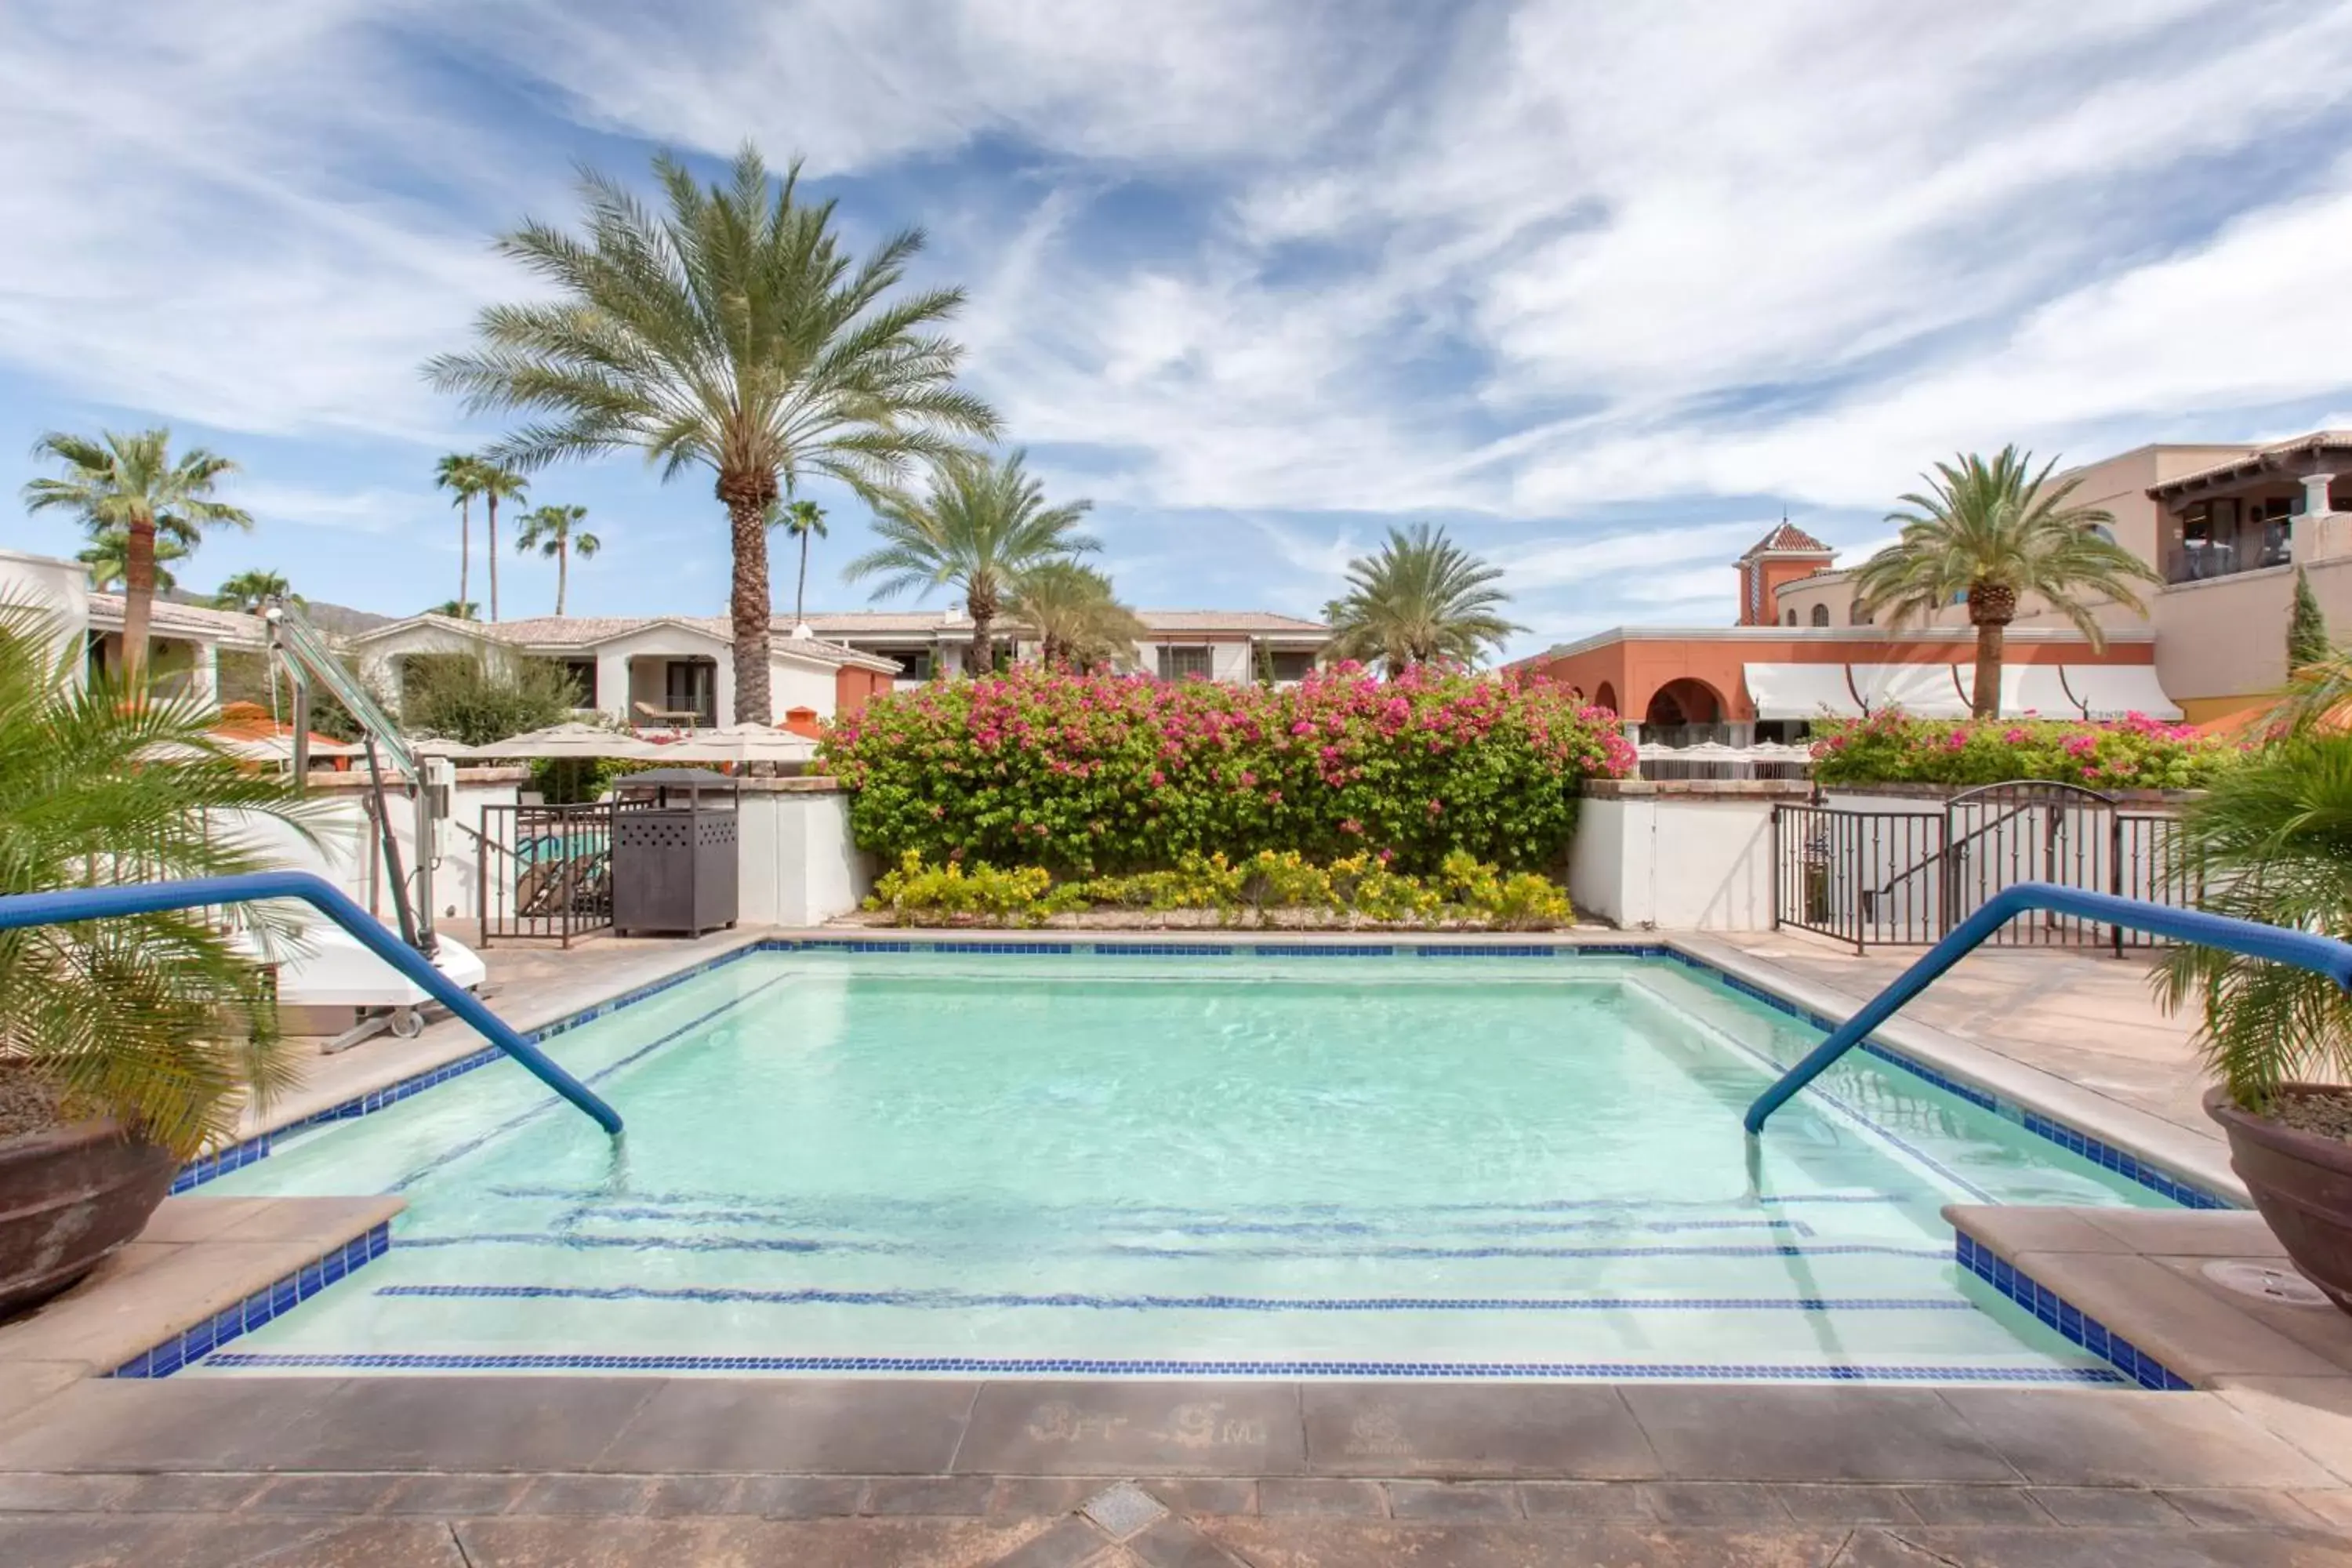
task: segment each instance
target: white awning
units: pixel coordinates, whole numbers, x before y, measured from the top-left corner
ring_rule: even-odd
[[[2006,718],[2030,717],[2063,721],[2081,719],[2083,710],[2066,689],[2057,665],[2004,663],[2001,670],[2000,715]],[[1971,664],[1956,668],[1964,690],[1973,693],[1975,666]]]
[[[1947,663],[1908,664],[1858,664],[1851,667],[1854,689],[1873,711],[1894,706],[1913,716],[1930,718],[1965,718],[1969,706],[1955,684],[1953,668]]]
[[[1847,683],[1844,664],[1749,663],[1743,666],[1746,687],[1759,719],[1780,721],[1864,717],[1864,710],[1855,701]]]
[[[2157,720],[2179,721],[2184,713],[2165,693],[2151,665],[2068,665],[2061,668],[2064,682],[2079,707],[2092,720],[2117,720],[2134,712]]]

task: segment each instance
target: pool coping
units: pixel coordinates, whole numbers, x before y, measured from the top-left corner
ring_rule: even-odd
[[[980,933],[957,930],[819,927],[757,929],[652,979],[622,982],[594,1001],[530,1009],[510,1022],[530,1042],[538,1044],[756,952],[809,951],[1072,956],[1100,952],[1129,956],[1223,957],[1245,953],[1343,960],[1413,952],[1444,958],[1543,960],[1585,954],[1668,959],[1715,977],[1727,987],[1827,1032],[1845,1021],[1856,1005],[1853,999],[1700,933],[1195,932]],[[2225,1145],[1944,1031],[1897,1017],[1873,1032],[1860,1049],[2190,1208],[2248,1208],[2251,1199],[2228,1163]],[[260,1123],[258,1131],[184,1166],[171,1190],[181,1194],[267,1156],[278,1138],[372,1113],[501,1058],[452,1022],[443,1053],[411,1054],[380,1084],[328,1105],[296,1099]]]

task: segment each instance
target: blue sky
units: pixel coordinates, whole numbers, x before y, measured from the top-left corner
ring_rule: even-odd
[[[965,286],[969,374],[1059,496],[1091,496],[1108,564],[1132,603],[1314,612],[1390,523],[1434,518],[1508,571],[1524,650],[1620,622],[1722,623],[1733,605],[1728,561],[1783,512],[1840,546],[1868,548],[1895,495],[1939,455],[2010,441],[2083,459],[2146,441],[2266,438],[2352,418],[2342,313],[2352,282],[2352,5],[2231,0],[1921,5],[1307,0],[822,0],[788,4],[302,0],[14,0],[0,22],[0,454],[25,454],[40,430],[162,423],[238,458],[257,532],[211,542],[183,577],[200,588],[248,565],[278,568],[310,596],[404,613],[456,593],[457,520],[429,482],[435,458],[496,435],[426,389],[416,367],[524,283],[488,242],[523,215],[568,219],[576,162],[638,177],[657,146],[714,163],[748,137],[779,163],[798,153],[854,237],[919,223],[931,237],[919,278]],[[585,504],[606,552],[573,573],[574,614],[719,613],[726,590],[723,516],[700,479],[665,484],[625,458],[541,473],[535,497]],[[864,603],[837,575],[865,537],[856,503],[822,491],[835,524],[810,573],[813,608]],[[553,570],[506,556],[506,615],[546,613]],[[0,542],[61,554],[79,545],[64,522],[16,517]]]

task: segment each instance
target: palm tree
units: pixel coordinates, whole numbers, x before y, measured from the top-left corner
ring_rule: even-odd
[[[212,601],[216,607],[257,615],[271,601],[290,598],[290,585],[283,574],[263,569],[252,569],[223,580]]]
[[[2352,735],[2309,729],[2273,739],[2239,765],[2221,771],[2205,794],[2183,810],[2179,850],[2203,880],[2201,907],[2217,913],[2342,938],[2352,937]],[[2154,978],[2158,998],[2168,1011],[2198,1005],[2204,1016],[2197,1041],[2236,1104],[2257,1114],[2270,1114],[2278,1088],[2295,1079],[2352,1083],[2352,998],[2330,978],[2288,965],[2238,956],[2208,947],[2182,943],[2167,949]]]
[[[786,500],[772,511],[769,522],[770,529],[780,528],[800,542],[800,557],[796,586],[794,620],[796,625],[804,624],[804,601],[805,581],[811,539],[828,537],[824,510],[814,501],[804,499]]]
[[[488,563],[489,619],[496,623],[499,618],[497,521],[499,503],[502,498],[519,502],[525,498],[529,481],[515,469],[485,456],[478,465],[479,492],[486,500],[486,559]]]
[[[541,416],[493,448],[495,457],[523,469],[635,447],[671,477],[698,465],[710,469],[730,521],[733,576],[730,602],[739,722],[771,720],[768,514],[788,482],[808,472],[829,474],[866,497],[901,476],[911,460],[944,453],[958,436],[992,437],[999,422],[986,405],[953,385],[961,349],[933,331],[963,304],[961,289],[896,292],[923,237],[905,230],[857,262],[833,232],[834,205],[799,200],[797,163],[777,182],[748,144],[725,182],[705,187],[667,153],[654,162],[667,209],[656,216],[614,182],[592,173],[582,179],[588,219],[583,238],[533,222],[500,241],[500,248],[553,288],[556,299],[484,310],[472,352],[437,356],[426,368],[436,386],[462,395],[470,410],[526,410]]]
[[[470,502],[481,490],[482,467],[479,458],[468,454],[447,454],[438,460],[436,470],[436,487],[450,491],[461,514],[461,534],[459,602],[467,602],[469,591],[470,550]]]
[[[479,606],[477,602],[467,600],[448,600],[430,607],[425,613],[460,620],[475,620],[479,618]]]
[[[559,618],[565,615],[569,560],[575,554],[582,560],[591,559],[602,546],[595,534],[576,529],[588,513],[585,506],[549,504],[538,508],[522,517],[517,542],[519,552],[539,551],[542,556],[554,559],[559,566],[554,612]]]
[[[1963,454],[1927,475],[1931,491],[1900,497],[1907,508],[1885,519],[1902,528],[1898,541],[1864,563],[1855,577],[1858,606],[1866,616],[1888,610],[1893,626],[1965,600],[1977,637],[1972,710],[1979,719],[1998,717],[2006,626],[2014,619],[2021,595],[2036,594],[2079,628],[2095,651],[2104,646],[2103,633],[2082,595],[2090,591],[2137,612],[2143,606],[2131,584],[2158,581],[2158,574],[2105,531],[2115,520],[2105,510],[2072,503],[2079,479],[2049,485],[2055,460],[2033,472],[2030,457],[2011,444],[1989,462],[1977,454]]]
[[[1334,631],[1334,651],[1345,658],[1384,661],[1391,677],[1417,665],[1445,659],[1473,664],[1488,647],[1499,647],[1518,626],[1496,613],[1509,596],[1490,585],[1503,574],[1454,544],[1443,531],[1423,521],[1408,531],[1391,528],[1380,553],[1349,562],[1346,594],[1325,607]]]
[[[267,868],[261,837],[216,831],[218,816],[276,816],[307,837],[323,801],[302,802],[291,780],[226,753],[210,730],[217,718],[200,699],[164,696],[102,678],[79,679],[79,646],[60,646],[55,616],[24,606],[0,606],[0,894],[25,894],[119,879],[142,881],[228,875]],[[189,910],[0,931],[0,1082],[29,1087],[53,1106],[101,1110],[185,1157],[235,1129],[244,1099],[266,1100],[291,1083],[301,1058],[280,1046],[266,973],[226,926],[221,910]],[[268,905],[236,906],[265,955],[284,952],[292,930]]]
[[[93,588],[102,592],[117,591],[126,583],[128,573],[129,530],[110,528],[97,533],[91,544],[77,553],[76,559],[88,568]],[[153,583],[158,593],[170,593],[177,588],[176,575],[168,569],[170,563],[184,561],[191,552],[186,545],[159,531],[154,547]]]
[[[1133,656],[1134,645],[1150,635],[1148,629],[1127,605],[1118,601],[1109,578],[1098,570],[1072,560],[1056,558],[1033,567],[1013,580],[1005,610],[1039,636],[1041,660],[1048,667],[1072,666],[1086,670]]]
[[[148,629],[157,585],[158,532],[193,552],[207,526],[252,527],[250,514],[213,496],[216,481],[236,470],[236,464],[203,447],[193,447],[175,460],[171,454],[169,429],[158,427],[126,435],[107,431],[95,439],[62,432],[48,432],[35,444],[34,456],[63,464],[64,477],[32,479],[23,489],[24,502],[30,512],[60,507],[79,514],[98,546],[106,547],[110,530],[122,532],[122,574],[125,588],[123,664],[126,679],[134,688],[146,663]]]
[[[1040,483],[1024,471],[1025,454],[1015,450],[995,463],[970,453],[945,457],[933,463],[927,496],[919,500],[899,492],[878,498],[873,528],[884,544],[848,564],[844,574],[851,583],[877,576],[874,600],[946,584],[961,588],[974,628],[966,668],[977,674],[994,668],[992,626],[1014,582],[1043,563],[1098,550],[1098,541],[1076,531],[1091,502],[1084,500],[1047,508]]]

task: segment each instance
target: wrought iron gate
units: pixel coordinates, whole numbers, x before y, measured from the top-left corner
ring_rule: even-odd
[[[1775,924],[1819,932],[1856,946],[1925,944],[1937,941],[1996,894],[2022,881],[2046,882],[2180,907],[2195,907],[2199,890],[2177,852],[2174,819],[2167,815],[2125,812],[2112,797],[2081,786],[2052,782],[2021,782],[1984,786],[1912,810],[1856,810],[1816,803],[1775,808]],[[1992,940],[2006,945],[2105,946],[2117,952],[2155,940],[2112,926],[2089,925],[2075,917],[2046,913],[2011,923]]]

